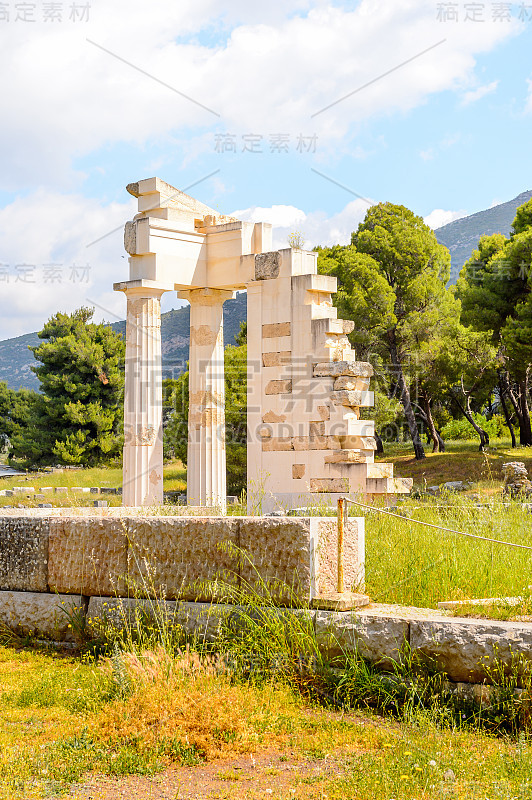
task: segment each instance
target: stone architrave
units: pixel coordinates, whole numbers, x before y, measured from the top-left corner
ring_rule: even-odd
[[[229,291],[210,289],[196,289],[180,292],[179,296],[190,301],[189,399],[187,474],[187,504],[193,506],[215,506],[225,513],[226,503],[225,405],[223,318],[223,303],[234,295]]]

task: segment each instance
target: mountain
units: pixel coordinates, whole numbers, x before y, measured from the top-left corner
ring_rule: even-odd
[[[528,190],[509,201],[454,221],[435,230],[436,237],[439,243],[447,246],[451,254],[451,272],[450,283],[455,283],[462,267],[476,247],[481,236],[501,233],[508,237],[517,208],[532,198],[532,190]]]
[[[27,348],[41,343],[36,332],[0,342],[0,381],[5,381],[12,389],[26,388],[39,390],[39,381],[30,368],[35,362],[32,352]],[[188,357],[189,343],[190,305],[164,313],[161,320],[161,330],[164,377],[176,377],[185,370]],[[240,323],[246,320],[246,292],[239,292],[234,299],[228,300],[224,305],[224,337],[226,345],[233,344],[240,329]],[[125,320],[110,324],[117,333],[125,334]]]

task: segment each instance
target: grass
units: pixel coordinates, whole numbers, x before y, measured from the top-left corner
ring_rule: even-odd
[[[115,650],[109,657],[92,662],[31,651],[0,648],[0,799],[87,797],[82,785],[90,778],[92,797],[104,797],[94,790],[106,775],[114,778],[112,798],[128,775],[152,777],[165,768],[193,770],[212,761],[218,780],[231,786],[222,797],[261,797],[260,788],[275,780],[277,798],[337,798],[417,800],[421,798],[528,798],[532,749],[526,737],[498,738],[461,723],[462,714],[444,719],[430,704],[431,689],[441,684],[442,676],[417,673],[409,667],[401,684],[377,673],[353,657],[334,684],[339,693],[336,704],[313,701],[310,692],[293,691],[288,671],[273,680],[263,670],[246,677],[234,669],[235,661],[227,658],[233,640],[228,630],[218,652],[200,654],[187,648],[169,653],[155,643],[151,650]],[[268,616],[266,606],[258,619],[252,598],[245,639],[249,657],[260,658],[265,652],[264,628],[269,628],[283,653],[296,664],[297,622],[293,622],[291,646],[287,648],[279,635],[279,615]],[[398,719],[375,717],[375,697],[413,696],[424,686],[424,702],[404,704]],[[164,772],[159,779],[162,795],[148,782],[146,794],[139,795],[140,784],[126,796],[167,797]],[[263,770],[241,771],[243,755],[252,766],[265,750],[270,758]],[[513,701],[513,685],[506,683],[506,705],[495,706],[495,712],[502,717]],[[303,656],[312,646],[303,620],[299,640]],[[323,686],[323,675],[317,674],[316,686]],[[368,710],[362,712],[349,709],[358,705]],[[266,645],[266,655],[269,660],[273,650]]]
[[[402,477],[413,477],[415,485],[422,487],[439,484],[444,482],[460,480],[481,483],[485,491],[494,491],[502,479],[501,467],[504,462],[517,460],[524,462],[528,470],[532,470],[532,449],[524,447],[511,448],[511,441],[506,439],[493,439],[490,448],[485,452],[478,452],[478,441],[463,440],[446,442],[446,453],[431,453],[429,448],[426,449],[426,458],[420,461],[414,459],[411,442],[384,444],[385,453],[376,459],[394,464],[394,472]]]
[[[0,507],[20,504],[26,507],[36,506],[40,502],[51,503],[55,506],[92,505],[92,500],[104,498],[112,506],[121,506],[121,497],[116,495],[78,494],[71,492],[65,494],[45,493],[44,499],[36,500],[33,495],[38,494],[41,487],[66,487],[70,489],[80,487],[118,488],[122,486],[122,471],[121,467],[98,467],[83,469],[64,469],[58,472],[29,472],[23,476],[0,479],[0,489],[11,489],[22,486],[34,487],[35,491],[8,497],[0,497]],[[164,491],[186,491],[186,470],[179,460],[164,465]]]

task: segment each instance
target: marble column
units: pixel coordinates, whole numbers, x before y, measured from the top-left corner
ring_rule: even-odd
[[[127,298],[125,377],[124,404],[123,501],[124,506],[160,505],[163,501],[162,379],[161,332],[161,289],[132,287],[124,290]]]
[[[223,322],[223,303],[234,295],[231,291],[212,289],[195,289],[178,292],[180,298],[190,301],[189,401],[187,475],[187,505],[200,505],[216,507],[225,514],[226,504],[225,400]]]

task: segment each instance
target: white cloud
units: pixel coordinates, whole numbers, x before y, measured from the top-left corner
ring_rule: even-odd
[[[123,248],[122,226],[135,213],[135,202],[102,205],[95,200],[72,194],[49,193],[41,189],[26,197],[17,200],[0,210],[0,256],[2,280],[0,284],[0,339],[8,338],[39,329],[48,318],[59,310],[69,312],[83,305],[97,304],[95,319],[113,321],[125,317],[125,301],[123,295],[112,291],[112,283],[128,278],[127,257]],[[120,229],[91,246],[86,246],[118,226]],[[25,275],[27,282],[20,280]]]
[[[466,210],[455,211],[440,209],[434,209],[431,213],[424,217],[424,222],[434,230],[447,224],[468,215]]]
[[[270,222],[274,225],[273,234],[273,247],[277,249],[286,248],[288,244],[288,236],[296,230],[300,231],[304,237],[304,249],[311,249],[317,245],[349,244],[351,240],[351,234],[363,219],[369,207],[367,202],[358,199],[350,202],[338,213],[329,217],[324,212],[318,211],[307,213],[293,206],[274,205],[270,207],[255,207],[235,211],[231,214],[243,220]]]
[[[461,103],[462,106],[468,105],[481,99],[496,90],[500,81],[496,80],[490,83],[480,86],[476,89],[466,92],[463,96]]]
[[[433,93],[472,85],[476,55],[488,51],[518,30],[518,23],[445,26],[437,22],[434,7],[423,0],[405,0],[399,4],[391,0],[362,0],[353,8],[321,3],[273,0],[265,7],[240,0],[227,0],[222,11],[214,0],[159,0],[156,11],[145,4],[112,0],[92,6],[91,23],[34,24],[11,23],[1,26],[0,72],[9,78],[9,91],[3,94],[0,146],[9,156],[1,175],[3,189],[46,182],[51,188],[73,186],[72,160],[118,142],[141,144],[180,131],[216,129],[231,131],[318,133],[321,141],[337,142],[371,116],[406,112],[422,103]],[[219,118],[89,43],[88,38],[220,114]],[[446,41],[380,80],[375,78],[442,40]],[[320,110],[352,92],[352,96],[313,117]],[[370,81],[365,91],[355,91]]]

